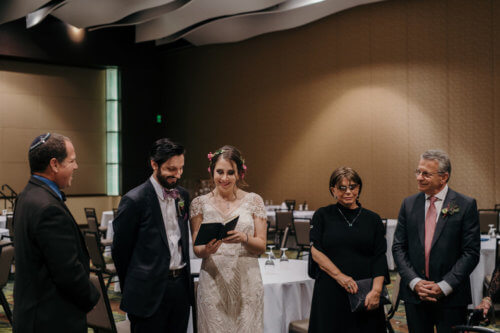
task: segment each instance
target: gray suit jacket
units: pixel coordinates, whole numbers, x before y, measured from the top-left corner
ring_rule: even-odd
[[[404,301],[412,303],[421,303],[418,295],[409,288],[410,281],[417,277],[436,282],[445,281],[453,288],[453,292],[439,301],[445,306],[461,306],[471,303],[471,292],[469,276],[479,261],[480,251],[480,237],[478,213],[475,199],[466,196],[449,189],[443,204],[443,208],[454,205],[460,210],[451,215],[445,215],[440,211],[432,242],[429,263],[429,277],[425,277],[425,255],[424,250],[425,228],[425,193],[420,193],[409,197],[403,200],[400,211],[392,249],[395,262],[401,278],[400,296]]]

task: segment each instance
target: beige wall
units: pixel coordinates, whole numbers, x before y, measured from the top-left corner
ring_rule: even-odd
[[[30,175],[28,161],[28,147],[35,136],[47,132],[55,132],[68,136],[75,146],[79,168],[75,173],[72,187],[65,192],[69,194],[106,194],[106,164],[105,82],[105,70],[56,66],[12,61],[0,59],[0,184],[8,184],[18,192],[24,187]]]
[[[288,198],[307,200],[314,209],[331,202],[327,189],[330,172],[341,164],[351,166],[360,172],[364,182],[362,203],[385,217],[396,217],[402,199],[416,191],[414,171],[420,153],[429,148],[441,148],[450,152],[453,168],[450,186],[477,199],[480,207],[489,208],[500,201],[500,1],[473,1],[413,0],[409,1],[390,1],[352,9],[297,29],[266,35],[239,43],[186,49],[164,58],[165,106],[167,112],[167,135],[183,141],[188,149],[185,177],[192,179],[208,177],[206,153],[226,144],[233,144],[243,151],[248,165],[250,189],[275,202]]]

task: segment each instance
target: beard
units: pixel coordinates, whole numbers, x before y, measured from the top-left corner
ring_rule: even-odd
[[[178,186],[178,180],[176,177],[172,176],[163,176],[160,171],[159,168],[156,172],[156,177],[161,186],[167,189],[172,189]],[[175,182],[171,183],[170,183],[167,181],[171,179],[175,180]]]

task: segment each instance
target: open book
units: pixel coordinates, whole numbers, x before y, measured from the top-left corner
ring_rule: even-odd
[[[235,229],[239,216],[234,216],[222,222],[218,222],[202,223],[200,227],[199,231],[194,244],[195,246],[200,245],[205,245],[213,239],[220,240],[227,237],[227,232]]]

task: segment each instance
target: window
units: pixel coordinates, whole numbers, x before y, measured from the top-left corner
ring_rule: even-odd
[[[115,196],[120,194],[120,133],[121,129],[120,122],[120,108],[121,104],[119,84],[119,70],[115,67],[108,67],[106,70],[106,134],[106,143],[107,185],[107,195]]]

